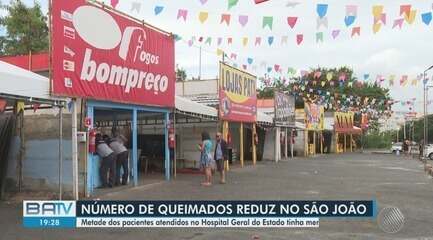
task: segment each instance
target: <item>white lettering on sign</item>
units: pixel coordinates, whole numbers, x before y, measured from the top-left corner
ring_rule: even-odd
[[[95,60],[92,60],[92,50],[87,48],[85,54],[80,79],[86,81],[92,81],[96,79],[97,82],[103,84],[108,84],[125,87],[124,88],[125,93],[129,93],[134,88],[144,88],[149,91],[153,90],[155,94],[166,92],[168,88],[168,77],[164,75],[149,73],[125,67],[107,64],[103,62],[98,64]]]

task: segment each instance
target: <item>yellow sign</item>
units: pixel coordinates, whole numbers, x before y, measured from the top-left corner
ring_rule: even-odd
[[[220,105],[220,117],[224,120],[243,122],[255,122],[257,109],[257,92],[256,94],[257,77],[223,63],[220,63],[219,91]]]
[[[306,129],[309,130],[324,130],[324,107],[316,104],[305,104],[305,117]]]

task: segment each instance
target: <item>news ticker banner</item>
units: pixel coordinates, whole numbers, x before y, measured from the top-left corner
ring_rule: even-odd
[[[308,228],[319,227],[319,218],[371,218],[376,216],[376,202],[371,200],[353,201],[344,201],[337,201],[23,201],[23,226],[27,228],[99,228],[106,227],[127,228],[194,227],[255,228],[270,228],[274,227],[285,228]]]

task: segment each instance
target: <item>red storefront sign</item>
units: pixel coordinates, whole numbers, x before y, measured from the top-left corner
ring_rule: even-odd
[[[88,3],[83,0],[57,0],[52,3],[53,12],[52,19],[53,30],[52,34],[53,42],[52,49],[53,57],[52,66],[53,70],[52,93],[56,95],[74,97],[79,97],[117,102],[168,107],[174,107],[175,82],[174,51],[174,40],[171,35],[161,32],[129,18],[99,6]]]
[[[237,122],[256,122],[257,108],[257,96],[256,91],[257,77],[220,62],[219,92],[219,115],[222,120]]]

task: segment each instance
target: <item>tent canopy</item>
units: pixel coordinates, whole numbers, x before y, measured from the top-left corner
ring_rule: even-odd
[[[187,115],[215,120],[219,119],[218,118],[218,113],[216,109],[212,107],[207,106],[179,96],[175,96],[175,104],[176,110],[180,113]]]
[[[0,94],[5,97],[20,98],[26,100],[30,100],[31,97],[32,101],[54,102],[65,101],[65,99],[57,97],[50,96],[50,83],[49,79],[45,77],[16,66],[10,64],[2,61],[0,61]]]

